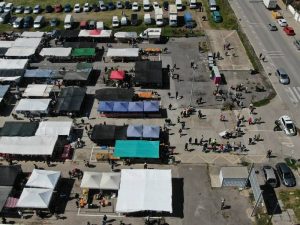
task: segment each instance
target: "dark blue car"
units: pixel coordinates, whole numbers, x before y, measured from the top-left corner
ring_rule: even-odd
[[[115,6],[113,2],[109,2],[108,5],[108,10],[114,10],[115,8]]]
[[[66,4],[64,7],[64,12],[71,12],[72,10],[72,8],[70,4]]]

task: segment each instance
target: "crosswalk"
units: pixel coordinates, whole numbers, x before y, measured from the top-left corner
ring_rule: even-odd
[[[266,53],[269,58],[280,58],[284,56],[285,55],[281,52],[283,51],[267,51]]]
[[[300,103],[300,87],[286,87],[285,90],[287,94],[288,97],[293,104],[297,104]]]

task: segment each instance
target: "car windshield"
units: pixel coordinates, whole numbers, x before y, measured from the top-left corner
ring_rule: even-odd
[[[293,124],[289,123],[287,125],[286,123],[286,128],[290,130],[290,129],[294,129],[294,128]]]
[[[281,77],[283,79],[288,79],[288,75],[286,74],[282,74]]]
[[[291,173],[284,173],[284,178],[289,178],[287,179],[292,178],[293,178],[293,177]]]

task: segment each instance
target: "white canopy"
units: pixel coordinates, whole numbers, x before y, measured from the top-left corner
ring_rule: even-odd
[[[98,30],[96,31],[92,30],[80,30],[78,37],[86,37],[103,38],[107,38],[111,37],[112,33],[112,30]]]
[[[72,127],[72,121],[43,121],[39,123],[39,126],[35,134],[37,136],[44,136],[63,135],[69,135]]]
[[[138,57],[139,55],[139,48],[123,48],[119,49],[115,48],[108,48],[107,55],[107,57]]]
[[[61,173],[60,171],[56,171],[44,170],[34,169],[31,174],[26,184],[27,187],[31,187],[44,188],[54,189],[60,177]]]
[[[34,32],[26,31],[22,33],[21,36],[21,37],[28,38],[42,38],[44,36],[45,32],[36,31]]]
[[[53,189],[35,188],[24,188],[22,193],[17,203],[16,207],[23,208],[32,208],[47,209],[49,206],[53,193]]]
[[[121,174],[119,173],[107,173],[91,172],[85,171],[84,173],[80,187],[83,188],[99,189],[106,190],[118,190],[120,185]]]
[[[13,48],[9,48],[5,54],[5,56],[10,57],[28,57],[34,54],[35,54],[36,48],[26,47],[11,47]]]
[[[28,59],[0,59],[0,69],[24,69],[26,66],[28,62]]]
[[[25,155],[52,155],[57,140],[57,136],[44,136],[46,137],[41,136],[19,137],[8,137],[2,136],[4,137],[0,137],[0,153],[12,154]]]
[[[116,32],[114,35],[115,38],[133,38],[133,39],[137,38],[137,33],[135,32]]]
[[[0,48],[9,48],[13,46],[14,42],[15,41],[0,41]]]
[[[0,77],[0,82],[11,81],[17,81],[22,77],[18,76],[13,76],[15,77]]]
[[[42,38],[17,38],[14,42],[13,47],[29,47],[36,48],[40,45]]]
[[[59,57],[66,57],[70,56],[72,49],[73,48],[68,48],[59,47],[55,48],[43,48],[40,53],[41,56],[46,57],[56,56]]]
[[[49,97],[49,95],[53,88],[53,85],[41,84],[29,84],[25,90],[22,96],[25,97]]]
[[[21,99],[15,110],[18,113],[26,111],[30,112],[47,113],[48,113],[48,108],[51,101],[51,99]]]
[[[118,193],[118,198],[116,206],[116,212],[122,212],[120,213],[143,211],[148,210],[155,211],[159,211],[172,212],[172,183],[171,170],[160,170],[152,169],[154,170],[136,169],[122,169],[121,172],[121,178],[120,189]]]

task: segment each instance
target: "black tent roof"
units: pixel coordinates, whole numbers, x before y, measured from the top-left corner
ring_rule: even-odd
[[[71,87],[66,87],[62,89],[59,96],[57,100],[57,104],[56,105],[55,110],[57,113],[64,112],[78,112],[82,109],[81,108],[86,92],[86,88],[73,86],[69,86]]]
[[[66,73],[63,79],[65,80],[80,81],[84,81],[88,80],[91,73],[91,70],[86,70],[88,71],[70,71],[66,72]]]
[[[78,48],[96,48],[97,44],[96,42],[64,42],[63,46],[65,47]]]
[[[11,70],[1,69],[0,72],[0,77],[11,77],[18,76],[23,77],[24,73],[25,75],[25,70],[21,69],[15,69]]]
[[[30,122],[12,121],[6,121],[4,125],[0,130],[0,136],[34,136],[39,124],[36,122]]]
[[[106,88],[102,89],[96,90],[95,95],[96,93],[96,98],[100,101],[132,101],[132,100],[134,96],[134,91],[133,89],[117,88]]]
[[[124,126],[106,125],[95,125],[92,132],[91,139],[96,142],[113,142],[116,140],[126,140],[127,138],[127,127],[129,126]]]
[[[77,38],[79,34],[80,31],[78,30],[60,30],[59,32],[58,30],[56,35],[61,38]]]
[[[1,173],[0,180],[0,186],[13,186],[15,182],[17,177],[22,171],[21,166],[19,165],[16,165],[12,166],[0,166],[0,175]]]
[[[126,140],[127,138],[127,130],[128,126],[117,126],[115,129],[115,140]]]
[[[160,86],[162,86],[162,62],[160,61],[137,61],[135,65],[135,73],[134,82],[140,84],[140,85],[149,84],[154,84]]]
[[[3,207],[4,207],[8,197],[9,197],[10,194],[13,188],[12,186],[0,186],[0,212],[2,211]]]

